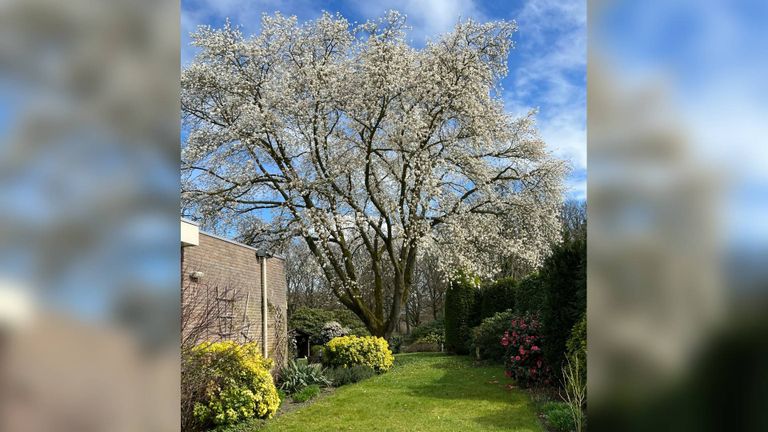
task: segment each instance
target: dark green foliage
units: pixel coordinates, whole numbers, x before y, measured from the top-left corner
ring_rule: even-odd
[[[514,297],[517,284],[513,278],[504,278],[493,282],[485,286],[481,289],[481,299],[479,308],[481,320],[490,317],[499,312],[514,308]]]
[[[289,329],[299,329],[311,335],[310,340],[310,344],[322,344],[321,332],[325,324],[334,321],[339,323],[344,327],[349,329],[351,335],[365,336],[370,334],[366,327],[354,313],[346,309],[331,310],[301,307],[292,313],[289,318],[288,325]]]
[[[297,403],[302,403],[307,401],[315,397],[320,394],[321,388],[317,385],[312,385],[305,387],[301,390],[292,396],[293,401]]]
[[[503,363],[506,349],[500,342],[505,331],[510,327],[510,323],[515,315],[511,309],[503,312],[499,312],[490,317],[483,320],[481,324],[473,329],[472,350],[474,353],[476,348],[479,350],[481,360],[489,360],[493,362]]]
[[[309,362],[314,363],[318,363],[322,362],[322,359],[324,351],[324,346],[322,345],[312,345],[310,351]]]
[[[586,377],[587,369],[586,357],[587,353],[587,321],[586,312],[584,312],[579,320],[573,327],[570,337],[566,343],[566,352],[569,357],[579,362],[579,369]]]
[[[290,361],[286,366],[281,369],[280,374],[280,388],[289,394],[294,394],[300,391],[304,388],[311,385],[316,385],[327,386],[331,384],[330,380],[324,375],[325,372],[321,366],[317,364],[308,364],[301,362]]]
[[[445,332],[444,321],[441,319],[423,324],[413,329],[409,335],[406,338],[405,342],[409,344],[413,343],[418,340],[432,335],[436,338],[444,335]]]
[[[542,408],[543,414],[547,424],[553,430],[559,432],[570,432],[575,430],[575,423],[571,412],[567,404],[560,402],[548,402]]]
[[[360,381],[376,375],[376,372],[371,367],[358,365],[356,366],[348,367],[346,368],[342,367],[330,369],[327,370],[326,375],[330,380],[335,388]]]
[[[459,354],[469,354],[472,333],[471,329],[479,324],[479,309],[480,291],[477,287],[477,280],[465,277],[461,277],[451,283],[445,295],[445,347],[447,351]]]
[[[566,349],[566,343],[574,326],[586,310],[586,242],[583,238],[563,243],[555,247],[552,254],[545,262],[540,272],[542,287],[545,294],[544,307],[542,311],[543,333],[545,340],[545,354],[547,362],[557,372],[565,359]]]
[[[533,313],[541,313],[543,309],[545,301],[545,292],[542,286],[541,278],[538,273],[533,273],[520,281],[515,287],[513,297],[514,309],[518,314]]]
[[[389,347],[393,354],[397,354],[401,352],[402,347],[404,339],[405,338],[401,335],[392,335],[388,340]]]

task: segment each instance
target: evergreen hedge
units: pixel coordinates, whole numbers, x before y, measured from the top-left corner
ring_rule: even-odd
[[[472,278],[461,276],[450,284],[445,296],[445,315],[444,319],[445,333],[445,349],[456,354],[468,354],[471,348],[472,328],[479,324],[479,311],[480,291],[477,287],[479,282],[477,278]]]

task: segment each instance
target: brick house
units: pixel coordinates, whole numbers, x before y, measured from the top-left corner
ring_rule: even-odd
[[[264,356],[275,359],[277,364],[283,364],[287,357],[287,302],[284,258],[276,255],[269,255],[253,247],[201,231],[195,223],[181,219],[181,259],[182,343],[195,343],[205,340],[235,340],[241,342],[257,342],[262,348]]]

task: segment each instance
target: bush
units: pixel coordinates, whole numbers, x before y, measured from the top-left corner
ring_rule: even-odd
[[[469,354],[471,338],[471,329],[479,323],[478,301],[479,299],[478,280],[474,278],[461,277],[451,283],[445,295],[445,349],[458,354]]]
[[[346,309],[330,310],[314,308],[300,307],[290,315],[288,323],[288,328],[302,330],[310,335],[310,343],[314,345],[318,344],[323,345],[326,341],[321,341],[321,333],[324,325],[329,322],[337,322],[349,330],[349,334],[362,336],[371,335],[360,319],[352,312]]]
[[[515,379],[521,387],[533,387],[552,384],[552,372],[544,357],[544,352],[542,348],[544,341],[541,335],[542,325],[535,315],[527,314],[523,316],[515,316],[510,323],[509,329],[503,333],[500,344],[506,347],[505,359],[506,375]]]
[[[307,364],[291,361],[280,371],[280,379],[281,383],[280,388],[289,394],[293,394],[308,386],[313,385],[327,386],[331,384],[330,380],[324,375],[324,371],[320,365],[316,364]]]
[[[499,312],[514,308],[514,297],[517,284],[513,278],[504,278],[493,282],[485,286],[481,289],[481,297],[479,311],[481,320],[490,317]]]
[[[330,369],[325,373],[334,387],[338,387],[349,384],[358,382],[371,377],[377,374],[373,368],[366,366],[354,366],[350,367],[341,367]]]
[[[545,262],[541,270],[542,287],[545,294],[545,301],[541,316],[543,324],[543,335],[546,341],[546,359],[555,371],[559,372],[566,355],[566,343],[574,326],[584,313],[586,309],[586,242],[582,240],[575,240],[557,245],[553,253]]]
[[[573,417],[567,404],[558,402],[549,402],[543,406],[542,411],[547,424],[552,429],[559,432],[570,432],[575,430],[576,428]]]
[[[324,324],[321,330],[319,338],[321,344],[324,344],[334,338],[348,335],[350,333],[350,329],[344,327],[339,323],[335,321],[331,321]]]
[[[521,280],[515,287],[513,291],[513,300],[515,312],[519,314],[532,313],[541,313],[545,303],[545,293],[542,284],[541,278],[538,274],[534,273]]]
[[[229,425],[251,418],[270,418],[277,410],[280,404],[280,400],[270,372],[272,361],[261,357],[258,345],[254,343],[240,345],[231,341],[213,343],[205,342],[195,347],[184,355],[182,374],[182,420],[186,430],[204,429],[219,425]]]
[[[586,360],[587,356],[587,321],[586,312],[584,312],[580,320],[573,327],[570,337],[566,343],[566,353],[569,359],[576,359],[580,371],[581,371],[585,377],[587,373],[587,364]]]
[[[490,360],[496,362],[503,363],[506,351],[506,347],[502,346],[500,342],[502,336],[509,327],[511,322],[515,315],[511,309],[506,311],[497,313],[490,317],[483,320],[481,324],[473,329],[472,347],[473,351],[479,352],[480,358],[484,360]]]
[[[326,346],[323,360],[325,364],[336,367],[349,367],[357,365],[369,366],[378,372],[383,372],[389,369],[393,365],[394,357],[388,347],[388,343],[384,338],[372,336],[359,337],[357,336],[345,336],[332,339]]]
[[[315,397],[320,394],[320,387],[317,385],[311,385],[301,389],[298,393],[294,394],[292,398],[294,402],[298,403],[302,403],[307,401]]]
[[[388,343],[391,350],[394,354],[400,353],[402,348],[404,338],[400,335],[393,335],[388,339]]]
[[[444,340],[445,329],[444,325],[444,321],[441,319],[426,323],[412,329],[411,333],[406,337],[406,341],[409,345],[419,340],[428,337],[434,340]]]
[[[325,349],[323,345],[312,345],[310,349],[310,356],[308,360],[313,363],[318,363],[322,362],[324,350]]]

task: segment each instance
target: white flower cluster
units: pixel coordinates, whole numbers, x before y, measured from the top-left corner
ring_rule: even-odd
[[[499,78],[507,74],[507,63],[515,22],[459,22],[454,31],[418,50],[405,43],[405,17],[393,11],[378,21],[355,25],[340,16],[327,14],[301,25],[295,17],[264,16],[260,34],[247,38],[229,24],[222,29],[201,28],[194,36],[194,44],[202,49],[196,60],[182,74],[181,106],[188,136],[183,146],[184,202],[204,217],[237,219],[249,215],[271,223],[239,225],[276,238],[300,235],[316,246],[313,251],[322,267],[337,277],[350,302],[355,302],[361,253],[373,260],[388,260],[396,282],[407,280],[410,262],[423,254],[435,255],[448,276],[459,269],[482,275],[495,273],[500,257],[516,257],[537,265],[559,235],[558,210],[562,201],[564,164],[550,157],[536,131],[532,113],[522,118],[510,118],[497,95]]]

